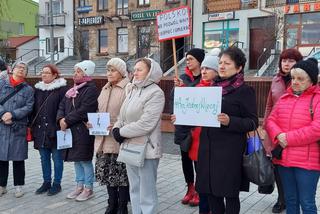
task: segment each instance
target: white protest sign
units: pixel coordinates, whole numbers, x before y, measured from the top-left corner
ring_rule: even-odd
[[[109,113],[108,113],[102,112],[104,113],[88,113],[88,120],[90,124],[91,122],[92,128],[89,128],[89,134],[92,135],[109,135],[109,130],[107,130],[107,129],[110,124],[110,117]]]
[[[177,8],[170,10],[169,10],[162,12],[157,15],[157,22],[158,40],[161,41],[189,36],[191,35],[190,18],[190,9],[187,5],[182,7]]]
[[[176,125],[204,126],[209,127],[220,127],[220,123],[217,119],[217,115],[221,113],[222,91],[222,87],[176,87],[174,94],[174,113],[176,117]]]
[[[66,129],[65,131],[60,131],[62,130],[57,131],[57,149],[59,150],[63,149],[72,148],[72,134],[70,129]]]

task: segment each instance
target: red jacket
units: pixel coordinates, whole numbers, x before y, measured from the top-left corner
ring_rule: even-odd
[[[191,130],[192,137],[192,142],[191,146],[189,150],[189,156],[191,160],[196,161],[198,160],[198,151],[200,140],[201,127],[196,127]],[[195,86],[198,87],[207,87],[212,85],[212,82],[208,82],[201,79],[198,85]]]
[[[288,88],[287,93],[280,98],[277,103],[266,122],[266,129],[274,146],[278,143],[276,137],[281,133],[286,133],[287,146],[283,151],[281,160],[274,159],[274,163],[287,167],[297,167],[309,170],[320,170],[320,148],[317,142],[320,140],[320,90],[319,86],[313,86],[309,88],[299,96],[294,95],[292,89]],[[311,115],[309,110],[311,99],[314,93],[315,94],[312,107],[314,112],[313,120],[311,119]]]
[[[277,74],[273,79],[271,85],[267,99],[264,118],[263,127],[265,129],[266,118],[267,119],[276,103],[283,94],[286,93],[286,85],[281,75],[279,74]],[[266,150],[267,154],[271,154],[271,150],[273,149],[272,143],[268,135],[266,133],[266,135],[263,142],[265,150]]]

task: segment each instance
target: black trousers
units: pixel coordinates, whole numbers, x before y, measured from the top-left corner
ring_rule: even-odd
[[[239,197],[219,197],[212,195],[208,195],[208,200],[210,208],[210,210],[212,210],[214,214],[239,214],[240,212],[240,201]]]
[[[278,191],[278,197],[277,202],[282,203],[280,204],[285,204],[284,192],[280,176],[278,169],[279,165],[274,164],[274,168],[275,180]]]
[[[185,178],[185,182],[188,183],[194,183],[194,171],[195,167],[194,165],[194,161],[192,161],[189,157],[189,156],[188,152],[181,151],[181,155],[182,165],[183,173]]]
[[[14,186],[23,185],[25,184],[25,162],[24,160],[22,161],[13,161],[13,174]],[[9,161],[0,161],[0,186],[4,187],[7,186],[8,177],[9,171]]]

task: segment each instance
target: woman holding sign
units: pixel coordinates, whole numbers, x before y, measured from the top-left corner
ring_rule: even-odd
[[[246,61],[244,53],[238,47],[231,47],[220,53],[219,68],[218,70],[219,76],[215,81],[214,86],[218,86],[222,87],[222,113],[218,115],[218,120],[221,124],[220,128],[212,127],[202,127],[198,155],[196,189],[201,194],[207,194],[210,208],[211,211],[216,214],[238,214],[240,211],[239,191],[249,191],[249,183],[244,177],[242,173],[242,158],[246,146],[247,132],[254,130],[258,125],[255,93],[253,89],[244,83],[244,68]]]
[[[143,166],[137,166],[130,162],[126,164],[130,187],[130,196],[133,214],[152,214],[157,213],[158,199],[156,185],[158,164],[162,155],[161,146],[161,115],[164,107],[165,99],[164,94],[160,87],[157,85],[160,81],[163,73],[158,63],[149,58],[141,58],[136,61],[134,68],[134,78],[132,83],[127,86],[127,96],[122,105],[118,119],[113,129],[112,133],[115,140],[121,144],[120,150],[129,144],[137,144],[144,145],[146,149]]]
[[[87,113],[92,112],[96,112],[98,105],[97,99],[98,97],[98,91],[90,76],[94,73],[95,65],[91,60],[86,60],[78,63],[74,67],[74,74],[73,78],[74,82],[74,86],[67,91],[64,98],[60,104],[57,116],[61,130],[64,131],[71,128],[72,136],[72,147],[63,150],[63,156],[65,161],[75,162],[74,163],[75,172],[77,185],[74,191],[73,191],[67,195],[67,199],[75,199],[78,201],[86,201],[94,196],[93,190],[94,172],[92,161],[94,149],[94,136],[89,136],[89,131],[86,126],[88,119]]]
[[[59,105],[63,98],[67,90],[67,83],[65,79],[60,77],[60,73],[57,67],[53,64],[49,64],[44,66],[41,72],[41,81],[35,84],[35,100],[31,123],[32,132],[34,143],[34,148],[39,150],[40,157],[43,176],[43,183],[40,188],[37,189],[35,193],[38,194],[46,193],[50,196],[57,194],[61,191],[61,182],[63,171],[63,161],[61,151],[57,149],[57,138],[56,131],[58,130],[58,126],[56,122],[56,118]],[[52,184],[51,169],[51,155],[54,165],[54,179]]]
[[[97,181],[102,185],[106,185],[109,197],[107,211],[104,213],[109,214],[119,213],[123,214],[128,213],[127,206],[129,194],[129,184],[125,164],[117,161],[119,150],[119,145],[111,135],[106,136],[95,136],[95,150],[97,159],[95,168]],[[111,125],[107,130],[111,130],[112,126],[116,121],[120,111],[121,106],[126,96],[125,93],[125,88],[129,82],[127,71],[126,63],[119,58],[113,58],[107,62],[107,74],[108,82],[102,89],[99,97],[98,98],[98,112],[108,112],[110,115],[110,121]]]

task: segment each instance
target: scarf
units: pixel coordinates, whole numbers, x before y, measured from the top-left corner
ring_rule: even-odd
[[[22,80],[15,80],[12,75],[10,75],[9,80],[11,86],[15,87],[19,85],[25,81],[24,79]]]
[[[87,82],[84,82],[78,85],[74,84],[75,85],[66,92],[66,97],[69,98],[74,98],[79,94],[78,90],[87,84]]]
[[[279,73],[279,77],[280,75],[285,84],[286,88],[290,85],[291,81],[291,77],[290,73],[288,74],[284,73],[280,71]]]
[[[198,85],[196,86],[199,87],[208,87],[213,85],[213,81],[208,81],[201,79]]]
[[[214,87],[215,86],[221,86],[222,88],[222,95],[224,95],[228,94],[232,92],[238,88],[242,85],[244,84],[244,76],[243,72],[241,72],[237,74],[228,78],[229,79],[221,79],[219,76],[215,81]]]

